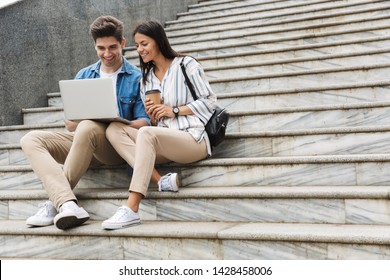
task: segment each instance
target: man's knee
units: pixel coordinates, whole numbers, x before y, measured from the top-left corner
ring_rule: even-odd
[[[116,139],[116,135],[122,131],[123,130],[123,126],[118,122],[114,122],[110,123],[106,130],[106,135],[107,139],[111,141]]]
[[[32,147],[37,145],[37,144],[42,141],[38,140],[41,139],[41,132],[39,131],[31,131],[26,134],[20,139],[20,144],[23,150],[25,151]]]
[[[77,142],[77,141],[92,140],[96,138],[97,137],[105,136],[105,132],[106,126],[105,124],[89,120],[82,120],[78,125],[74,135],[74,141]]]
[[[104,124],[95,121],[89,120],[84,120],[80,122],[79,123],[77,126],[76,132],[85,131],[92,131],[96,129],[97,128],[104,126]]]
[[[112,143],[120,142],[121,141],[125,138],[135,143],[139,129],[127,126],[126,124],[118,122],[113,122],[107,127],[106,132],[106,138]]]

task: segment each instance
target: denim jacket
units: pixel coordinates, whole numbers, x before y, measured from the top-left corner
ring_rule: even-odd
[[[124,62],[121,70],[118,75],[116,88],[117,90],[117,97],[119,112],[120,116],[129,120],[137,120],[142,119],[148,122],[150,126],[150,121],[145,111],[144,105],[141,98],[139,88],[140,90],[140,84],[141,74],[140,70],[133,65],[129,63],[125,57],[122,58]],[[101,61],[99,60],[98,62],[80,70],[74,79],[100,78],[100,71]]]

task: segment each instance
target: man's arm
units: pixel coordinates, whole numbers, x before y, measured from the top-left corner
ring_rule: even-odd
[[[128,125],[134,128],[138,129],[143,126],[148,126],[149,124],[146,120],[142,119],[138,119],[140,120],[132,120],[130,125]]]

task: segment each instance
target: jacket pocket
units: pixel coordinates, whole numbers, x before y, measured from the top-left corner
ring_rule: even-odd
[[[135,103],[135,99],[134,98],[124,97],[119,97],[120,105],[121,116],[127,119],[132,120],[134,117],[133,112],[133,108]]]

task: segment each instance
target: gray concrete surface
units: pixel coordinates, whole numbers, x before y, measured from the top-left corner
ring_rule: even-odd
[[[24,0],[6,6],[0,10],[0,126],[22,124],[21,108],[43,107],[47,105],[46,93],[58,91],[58,80],[73,78],[79,69],[96,61],[97,57],[93,47],[93,41],[88,32],[89,25],[98,15],[109,14],[115,16],[122,20],[125,25],[125,33],[128,40],[127,47],[131,44],[131,36],[132,30],[138,20],[148,17],[156,18],[163,23],[167,21],[176,19],[176,13],[187,11],[187,5],[198,2],[193,0],[88,0],[84,1],[74,0]]]

